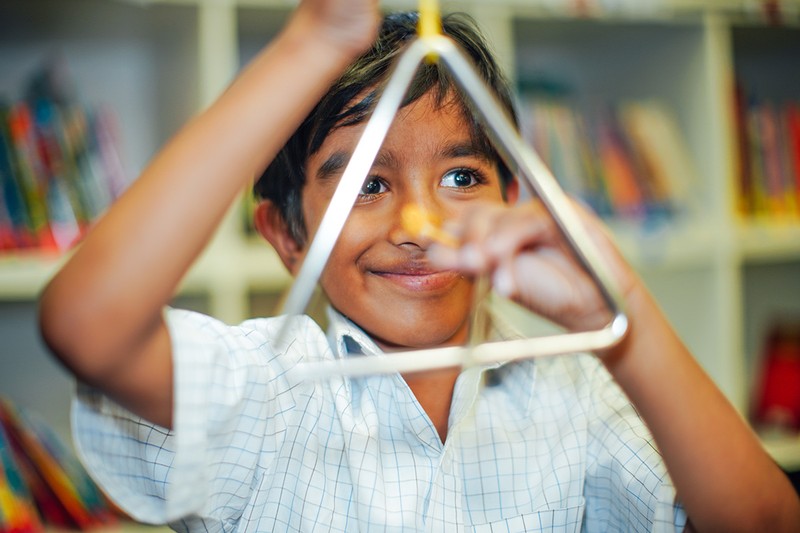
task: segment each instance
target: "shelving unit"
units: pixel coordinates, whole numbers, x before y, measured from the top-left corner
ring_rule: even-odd
[[[735,211],[736,149],[734,135],[732,82],[742,76],[772,95],[800,97],[800,74],[795,63],[800,54],[800,22],[788,19],[777,29],[739,1],[664,0],[639,11],[577,17],[553,8],[554,1],[498,0],[491,2],[443,2],[443,11],[465,10],[476,16],[512,77],[518,80],[544,75],[570,84],[581,96],[610,101],[657,96],[675,115],[698,168],[694,208],[688,215],[651,233],[624,222],[610,222],[627,258],[638,268],[689,347],[738,409],[746,414],[759,346],[771,315],[800,312],[800,221],[743,220]],[[6,0],[0,8],[0,93],[15,96],[20,81],[52,50],[64,55],[85,101],[110,105],[118,114],[128,174],[135,177],[162,143],[195,112],[214,99],[236,73],[279,29],[294,3],[286,0],[39,0]],[[219,230],[217,237],[186,279],[181,293],[206,298],[211,314],[233,323],[249,316],[254,295],[278,293],[290,280],[272,250],[243,231],[242,215],[234,210]],[[62,259],[27,254],[0,256],[0,300],[33,300]],[[789,439],[766,444],[786,468],[800,468],[800,440]],[[415,8],[415,1],[399,0],[384,3],[387,9]],[[785,2],[789,13],[800,11],[800,4]]]

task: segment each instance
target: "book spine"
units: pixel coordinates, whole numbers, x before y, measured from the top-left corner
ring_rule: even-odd
[[[741,84],[736,84],[734,95],[734,121],[736,128],[737,156],[736,161],[738,167],[737,171],[738,179],[737,209],[740,215],[747,216],[754,211],[753,198],[754,200],[753,170],[751,158],[751,132],[748,119],[748,106],[746,93]]]
[[[797,215],[800,216],[800,104],[794,102],[787,104],[786,111],[786,121],[788,161],[787,165],[790,175],[790,179],[793,183],[794,199]]]

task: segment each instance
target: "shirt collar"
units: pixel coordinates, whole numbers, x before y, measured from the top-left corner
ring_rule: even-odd
[[[367,333],[363,331],[358,325],[329,305],[326,309],[328,321],[327,335],[328,341],[336,357],[343,358],[348,354],[371,355],[380,354],[384,352]],[[489,338],[495,340],[510,340],[524,337],[515,327],[497,313],[494,307],[490,302],[489,307],[490,321]],[[502,364],[490,365],[491,368],[503,365]]]
[[[334,309],[332,306],[328,306],[326,310],[328,321],[327,338],[336,358],[343,358],[348,354],[375,355],[383,352],[372,339],[358,326],[348,318]]]
[[[384,353],[371,337],[352,321],[329,305],[326,309],[328,320],[327,338],[336,358],[343,358],[349,354],[372,355]],[[519,405],[525,405],[530,409],[534,390],[535,360],[529,359],[510,364],[500,363],[485,367],[485,383],[489,386],[503,386],[511,396],[516,399]],[[488,308],[491,316],[489,337],[498,340],[507,340],[525,337],[510,322],[497,312],[496,306],[491,298]]]

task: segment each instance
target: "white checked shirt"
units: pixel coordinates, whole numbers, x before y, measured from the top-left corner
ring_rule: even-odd
[[[681,531],[686,520],[652,438],[628,401],[594,357],[582,354],[464,371],[456,383],[446,443],[442,444],[431,422],[400,375],[292,383],[286,371],[299,362],[329,359],[357,349],[368,355],[379,350],[363,332],[340,315],[333,315],[328,337],[307,317],[293,317],[287,345],[273,346],[282,319],[252,319],[235,328],[194,312],[167,310],[175,360],[174,431],[170,432],[136,417],[95,392],[82,387],[73,408],[73,429],[81,456],[90,472],[112,498],[138,521],[169,524],[178,531],[360,531],[505,532],[528,531]]]

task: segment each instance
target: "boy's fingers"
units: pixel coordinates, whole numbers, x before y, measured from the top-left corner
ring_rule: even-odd
[[[494,221],[507,207],[489,203],[478,202],[467,207],[454,219],[448,220],[444,225],[444,230],[458,238],[463,242],[481,243],[487,239],[492,231],[495,225]]]
[[[518,290],[515,275],[515,270],[513,264],[507,264],[505,263],[498,266],[495,270],[492,276],[492,285],[494,289],[499,295],[512,299],[517,295]]]
[[[441,268],[450,269],[462,269],[460,254],[460,249],[447,246],[440,244],[434,243],[427,249],[427,257],[433,264]]]
[[[472,273],[489,272],[497,269],[501,263],[509,264],[520,251],[549,242],[555,226],[539,205],[511,208],[494,204],[476,204],[465,209],[460,213],[458,218],[451,220],[444,226],[445,231],[453,236],[462,245],[454,248],[438,244],[432,245],[428,251],[428,257],[440,267],[457,269]],[[511,290],[513,277],[510,271],[498,274],[501,284],[508,280],[507,287]]]
[[[501,207],[483,212],[473,211],[471,222],[467,227],[473,232],[464,236],[463,240],[476,249],[471,255],[482,257],[484,265],[495,265],[509,260],[523,250],[534,248],[541,245],[552,245],[558,236],[554,223],[546,211],[535,203],[514,208]]]
[[[497,259],[514,254],[523,249],[534,247],[541,244],[552,244],[557,235],[554,223],[548,213],[537,204],[530,204],[521,209],[511,210],[496,220],[494,231],[486,243],[486,252]]]
[[[471,272],[484,272],[496,268],[500,263],[509,262],[522,250],[545,244],[551,244],[557,236],[557,231],[551,218],[539,204],[532,204],[512,208],[490,204],[477,204],[465,209],[457,219],[448,221],[443,229],[461,242],[461,246],[454,250],[438,244],[429,248],[429,257],[438,265],[448,268],[457,268]]]

